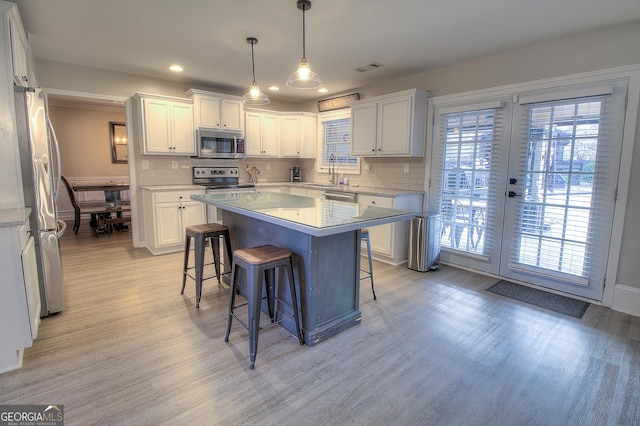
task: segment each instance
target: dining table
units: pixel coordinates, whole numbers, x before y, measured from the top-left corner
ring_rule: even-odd
[[[109,203],[113,203],[115,207],[122,204],[121,192],[124,191],[129,190],[129,183],[125,182],[101,181],[94,182],[78,182],[70,184],[75,193],[84,192],[103,191],[105,196],[105,201]]]
[[[129,183],[125,182],[103,181],[96,181],[94,182],[78,182],[70,184],[72,189],[76,193],[85,192],[104,191],[105,202],[109,203],[114,210],[116,217],[112,217],[111,212],[101,215],[92,215],[91,226],[95,228],[98,236],[102,234],[110,234],[113,229],[120,230],[129,229],[125,222],[129,220],[123,216],[123,212],[130,211],[129,200],[122,200],[121,192],[129,190]]]

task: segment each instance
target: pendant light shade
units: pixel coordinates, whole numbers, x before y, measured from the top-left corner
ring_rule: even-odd
[[[297,8],[303,11],[303,48],[301,60],[297,70],[290,75],[286,83],[288,87],[299,89],[309,89],[318,87],[323,84],[318,75],[312,71],[306,57],[306,27],[305,12],[311,8],[311,0],[297,0]]]
[[[256,81],[255,74],[254,47],[254,45],[258,43],[258,38],[250,37],[246,39],[247,43],[251,44],[252,68],[252,72],[253,80],[249,88],[249,90],[243,97],[243,103],[247,105],[262,105],[269,104],[270,100],[268,96],[261,91]]]

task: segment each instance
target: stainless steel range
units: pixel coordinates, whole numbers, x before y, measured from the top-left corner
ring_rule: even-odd
[[[238,167],[230,166],[195,166],[192,170],[193,183],[197,185],[202,185],[207,187],[207,193],[210,190],[223,189],[246,188],[254,188],[256,185],[249,183],[239,183],[240,172]]]
[[[201,185],[206,187],[206,193],[211,193],[224,190],[248,190],[255,188],[255,184],[249,183],[239,183],[240,171],[238,167],[230,166],[195,166],[192,170],[193,185]],[[207,204],[207,218],[210,223],[219,221],[218,208]]]

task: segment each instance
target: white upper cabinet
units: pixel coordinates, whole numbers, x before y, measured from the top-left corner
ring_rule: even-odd
[[[420,157],[424,156],[426,128],[426,109],[427,93],[421,90],[413,89],[388,95],[357,101],[351,104],[352,118],[352,139],[351,152],[352,156],[369,157],[373,156],[384,157]]]
[[[316,152],[317,128],[317,114],[302,112],[273,112],[262,110],[252,110],[245,113],[245,135],[247,156],[254,157],[258,156],[304,158],[315,158]]]
[[[372,103],[363,105],[352,106],[351,115],[352,136],[351,151],[351,155],[356,156],[375,156],[377,153],[377,115],[378,107],[376,103]]]
[[[31,54],[29,44],[18,14],[15,8],[9,12],[9,25],[11,45],[11,56],[14,79],[15,84],[26,87],[37,85],[31,69]]]
[[[200,128],[226,131],[244,133],[244,105],[239,97],[191,89],[185,93],[193,100],[194,106],[194,123],[196,128]]]
[[[317,128],[317,114],[293,113],[287,113],[280,116],[280,135],[281,149],[280,153],[282,157],[315,158],[316,152]]]
[[[245,119],[246,132],[245,136],[246,150],[246,155],[256,157],[277,157],[279,153],[278,150],[278,116],[274,114],[255,112],[246,112]]]
[[[165,155],[195,155],[195,135],[193,123],[193,107],[189,99],[174,98],[142,94],[137,94],[141,101],[142,110],[141,114],[142,118],[143,140],[142,146],[143,154]]]

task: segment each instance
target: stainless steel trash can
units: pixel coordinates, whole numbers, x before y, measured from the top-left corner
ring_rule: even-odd
[[[410,228],[408,254],[408,261],[407,265],[409,269],[424,272],[437,268],[439,265],[437,260],[440,252],[441,216],[439,212],[432,212],[424,211],[421,215],[411,219]]]

